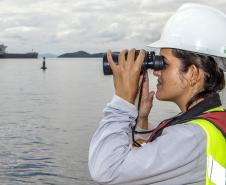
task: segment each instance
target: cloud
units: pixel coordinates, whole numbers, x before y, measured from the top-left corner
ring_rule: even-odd
[[[69,0],[1,0],[0,3],[1,10],[0,15],[0,41],[8,45],[8,51],[15,51],[26,52],[32,48],[40,52],[47,52],[60,53],[69,51],[84,50],[92,52],[106,51],[109,48],[116,50],[135,47],[141,48],[153,41],[158,39],[162,29],[166,21],[181,4],[193,1],[179,0],[85,0],[81,1]],[[226,13],[226,4],[225,0],[217,0],[213,1],[203,0],[197,0],[192,2],[207,4],[220,9]]]

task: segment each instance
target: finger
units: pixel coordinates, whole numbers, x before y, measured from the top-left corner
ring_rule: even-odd
[[[112,57],[112,53],[111,50],[108,50],[107,55],[107,59],[109,64],[111,68],[113,73],[114,73],[116,67],[117,67]]]
[[[155,93],[156,92],[152,91],[150,92],[149,93],[149,101],[151,101],[152,103]]]
[[[141,85],[144,77],[143,74],[141,74],[139,80],[139,89]]]
[[[142,98],[143,96],[142,100],[145,102],[151,102],[153,101],[153,97],[155,93],[154,91],[149,92],[149,82],[148,73],[149,72],[145,71],[144,76],[144,80],[142,94]]]
[[[143,89],[146,90],[147,89],[148,91],[149,85],[148,76],[147,75],[147,71],[145,71],[143,75],[144,80],[143,81]]]
[[[125,65],[126,60],[125,57],[126,52],[127,52],[129,51],[125,49],[121,51],[118,57],[118,63],[120,67],[124,67]]]
[[[141,68],[142,65],[145,57],[145,52],[142,48],[142,50],[140,50],[140,52],[135,62],[136,67]]]
[[[148,73],[149,72],[145,71],[144,76],[144,82],[146,85],[147,89],[149,89],[149,80]]]
[[[134,63],[135,52],[135,48],[132,48],[129,52],[127,57],[127,61],[133,63]]]

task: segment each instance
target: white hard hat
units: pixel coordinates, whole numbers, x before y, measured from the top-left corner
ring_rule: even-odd
[[[161,34],[160,40],[148,45],[149,47],[160,48],[175,48],[204,54],[222,57],[226,58],[226,15],[220,11],[214,8],[204,5],[196,4],[192,3],[188,3],[181,6],[176,12],[168,21],[165,26]]]

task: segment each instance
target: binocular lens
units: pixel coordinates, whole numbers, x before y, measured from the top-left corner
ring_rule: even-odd
[[[155,52],[149,52],[145,51],[145,57],[142,66],[142,71],[148,69],[158,70],[162,70],[164,67],[164,61],[162,56],[156,55],[155,56]],[[107,59],[107,53],[104,53],[103,58],[103,71],[104,75],[112,75],[112,71]],[[113,52],[112,55],[113,60],[117,65],[118,63],[118,58],[119,52]],[[136,50],[135,55],[135,57],[136,59],[139,54],[139,50]],[[127,57],[127,52],[126,54],[126,59]]]

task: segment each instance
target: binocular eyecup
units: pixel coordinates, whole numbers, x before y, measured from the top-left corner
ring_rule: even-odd
[[[164,62],[163,57],[159,55],[155,55],[155,52],[153,51],[149,52],[145,51],[145,57],[143,62],[141,71],[143,71],[149,69],[158,70],[162,70],[164,67]],[[113,75],[112,70],[108,62],[107,57],[107,53],[104,53],[103,58],[103,71],[104,75]],[[113,60],[117,65],[118,63],[118,58],[119,52],[112,52],[112,56]],[[141,51],[137,50],[135,52],[135,60],[139,54],[139,52]],[[128,54],[129,53],[126,53],[126,59]]]

